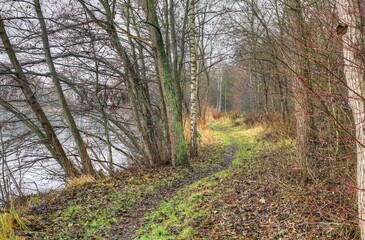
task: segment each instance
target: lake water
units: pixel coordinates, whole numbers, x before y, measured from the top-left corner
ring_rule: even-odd
[[[41,192],[45,192],[64,187],[65,183],[62,177],[63,174],[61,169],[45,148],[33,134],[29,134],[29,130],[21,123],[13,119],[11,115],[3,111],[0,114],[0,122],[11,122],[11,124],[6,124],[2,129],[3,143],[0,147],[1,167],[0,165],[1,177],[0,182],[2,188],[5,184],[10,186],[13,195],[19,195],[16,185],[13,180],[15,180],[25,195]],[[105,130],[103,125],[97,123],[88,117],[79,115],[75,117],[78,127],[85,133],[89,133],[83,135],[84,141],[88,143],[89,147],[89,154],[92,159],[96,159],[95,154],[107,167],[109,156],[109,152],[105,143],[96,137],[105,139]],[[70,159],[76,159],[77,153],[75,145],[70,133],[63,122],[62,117],[53,114],[52,124],[57,131],[58,136],[66,152]],[[125,155],[119,151],[112,149],[112,157],[115,164],[126,167],[128,163]],[[111,133],[111,142],[119,148],[124,150],[125,148],[115,135]],[[94,165],[97,170],[104,168],[98,163],[94,161]],[[8,172],[13,173],[15,179],[12,179]],[[92,138],[92,135],[98,136]],[[114,170],[118,170],[117,166]]]

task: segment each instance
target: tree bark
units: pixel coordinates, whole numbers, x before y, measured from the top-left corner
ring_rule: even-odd
[[[291,64],[294,72],[293,77],[292,89],[294,96],[294,108],[296,120],[296,142],[297,148],[296,157],[302,169],[303,176],[302,177],[302,181],[306,181],[309,175],[310,166],[308,161],[309,145],[309,127],[310,123],[309,110],[309,102],[307,91],[308,84],[305,83],[309,81],[310,76],[307,62],[308,60],[306,51],[304,21],[301,10],[301,4],[300,0],[286,0],[285,4],[290,23],[290,28],[295,31],[291,37],[293,39],[296,51],[294,54],[294,60]]]
[[[39,102],[31,88],[29,84],[25,74],[19,62],[11,44],[5,29],[5,25],[3,20],[0,15],[0,36],[1,38],[8,56],[15,70],[15,75],[17,81],[20,85],[27,102],[41,125],[54,150],[57,155],[56,161],[59,163],[66,173],[69,178],[76,177],[79,175],[78,171],[72,162],[68,159],[64,150],[51,124]]]
[[[174,86],[174,82],[172,78],[171,70],[169,64],[169,59],[166,53],[156,11],[154,0],[145,0],[145,10],[148,20],[150,32],[152,39],[153,46],[156,54],[156,62],[159,74],[159,78],[162,80],[163,84],[164,91],[166,95],[166,101],[169,115],[171,116],[170,123],[172,149],[172,161],[174,166],[182,166],[186,167],[189,166],[187,151],[184,134],[181,110],[179,106],[182,104],[178,102],[177,95],[177,90]]]
[[[358,191],[357,195],[358,199],[358,209],[359,225],[361,233],[361,239],[365,240],[365,128],[365,117],[364,102],[362,98],[364,95],[361,86],[364,81],[364,63],[359,55],[357,54],[361,49],[364,37],[361,32],[361,18],[359,4],[357,0],[337,0],[336,5],[341,23],[348,25],[348,31],[342,36],[343,42],[344,72],[348,88],[349,104],[352,110],[356,132],[357,148],[357,185]]]
[[[195,8],[195,0],[191,0],[190,3],[189,15],[190,21],[190,51],[191,77],[190,92],[191,90],[190,99],[190,105],[191,103],[190,110],[190,157],[194,158],[198,156],[197,127],[198,100],[199,98],[198,93],[198,89],[199,85],[197,75],[197,37],[196,24],[195,17],[196,19]]]

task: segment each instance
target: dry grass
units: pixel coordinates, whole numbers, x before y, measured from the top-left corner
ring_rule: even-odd
[[[27,226],[26,226],[29,222],[25,219],[20,217],[18,213],[14,210],[12,209],[10,210],[5,212],[1,214],[0,215],[0,239],[3,240],[10,240],[17,239],[15,240],[25,239],[22,237],[17,237],[15,232],[17,231],[15,230],[27,230]]]
[[[199,123],[197,127],[198,131],[201,136],[201,144],[204,145],[209,145],[217,143],[217,137],[215,137],[212,131],[212,130],[202,123]]]
[[[203,121],[199,121],[197,124],[198,140],[200,144],[205,145],[216,143],[216,139],[218,138],[214,137],[213,133],[210,128],[207,127]],[[184,131],[185,139],[188,141],[186,142],[190,142],[190,123],[188,118],[185,123]]]
[[[207,110],[206,115],[206,119],[199,119],[197,124],[198,140],[201,145],[206,145],[213,144],[217,143],[217,139],[214,135],[213,131],[206,125],[207,122],[214,123],[220,123],[225,120],[226,120],[227,116],[224,113],[218,112],[213,108],[209,107]],[[184,128],[184,135],[187,142],[190,142],[191,135],[190,124],[190,118],[186,117],[184,123],[185,121]],[[219,116],[219,118],[217,118],[217,113]]]
[[[95,182],[95,178],[91,176],[87,175],[83,175],[83,176],[76,178],[71,179],[68,183],[66,188],[70,189],[82,186]]]

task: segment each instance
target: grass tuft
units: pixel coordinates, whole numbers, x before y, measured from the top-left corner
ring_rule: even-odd
[[[24,239],[24,238],[16,236],[16,231],[19,230],[27,230],[27,226],[25,225],[29,224],[28,220],[24,219],[26,218],[21,218],[15,210],[11,209],[10,210],[1,214],[0,215],[0,239],[3,240],[17,240]]]
[[[95,178],[91,176],[87,175],[83,175],[83,176],[76,178],[71,179],[68,183],[67,186],[68,189],[71,189],[79,187],[95,182]]]

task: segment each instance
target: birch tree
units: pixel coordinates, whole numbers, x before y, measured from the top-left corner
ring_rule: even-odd
[[[196,16],[195,12],[196,4],[196,0],[191,0],[190,3],[189,13],[190,23],[190,59],[191,69],[190,100],[190,137],[191,135],[190,144],[190,157],[195,157],[198,155],[197,136],[197,128],[198,102],[199,98],[198,93],[198,88],[199,86],[197,74],[197,42],[196,19],[195,21]]]

